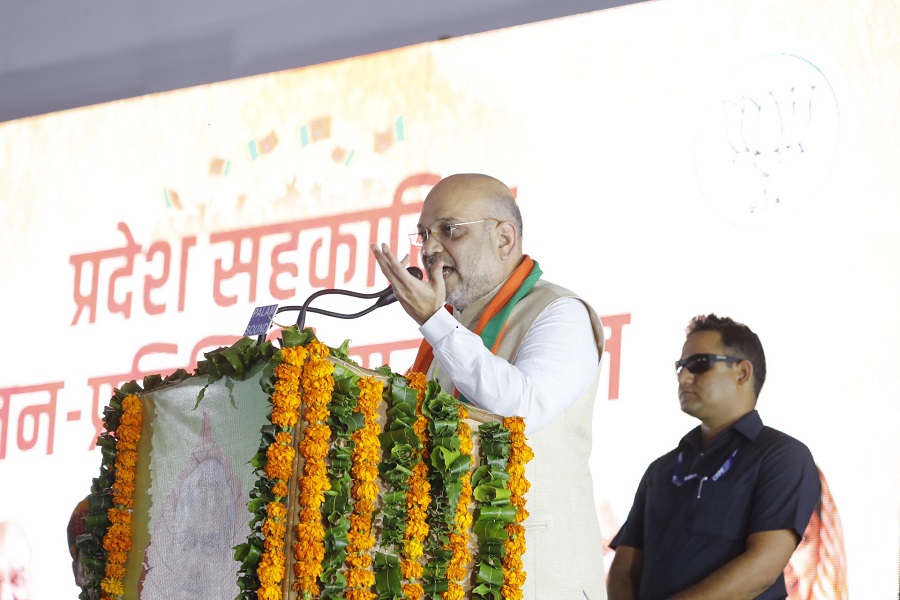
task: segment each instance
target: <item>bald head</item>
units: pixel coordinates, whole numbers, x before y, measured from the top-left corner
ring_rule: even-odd
[[[446,284],[446,303],[462,311],[501,283],[513,272],[523,259],[522,219],[510,189],[495,178],[480,174],[456,174],[443,179],[434,186],[424,201],[418,227],[419,232],[435,232],[442,226],[448,229],[446,235],[428,235],[422,247],[422,258],[430,276],[438,276],[433,270],[434,265],[441,264],[441,274]]]
[[[451,175],[443,179],[434,186],[426,199],[433,199],[453,197],[468,204],[470,208],[480,208],[485,217],[492,217],[502,221],[509,221],[515,226],[518,236],[522,236],[523,224],[520,210],[510,189],[503,183],[496,178],[483,174],[468,173]]]

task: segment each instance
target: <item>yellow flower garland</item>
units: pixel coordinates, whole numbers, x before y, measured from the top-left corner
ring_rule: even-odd
[[[451,549],[453,553],[447,568],[448,590],[442,594],[442,600],[461,600],[466,592],[460,582],[466,578],[468,566],[472,559],[472,555],[468,548],[470,531],[472,526],[473,517],[468,508],[472,498],[471,476],[472,472],[471,468],[462,476],[462,487],[454,517],[454,529],[451,533],[446,548]],[[464,455],[471,455],[473,444],[471,428],[465,421],[468,417],[468,411],[461,403],[458,407],[459,419],[457,433],[460,439],[460,453]]]
[[[326,491],[330,489],[326,467],[331,435],[327,422],[334,383],[329,347],[315,340],[306,347],[282,348],[282,362],[276,368],[271,420],[276,427],[275,439],[266,449],[265,475],[274,482],[272,489],[276,500],[266,505],[266,517],[261,528],[265,546],[256,570],[261,585],[256,596],[261,600],[280,600],[287,561],[283,553],[288,511],[281,500],[286,497],[294,458],[293,429],[300,419],[301,389],[305,397],[303,436],[297,447],[304,459],[303,471],[298,480],[299,517],[293,546],[295,581],[293,588],[303,598],[318,597],[323,558],[325,532],[321,511]],[[371,550],[375,543],[372,520],[377,500],[380,453],[377,408],[382,396],[383,383],[373,377],[359,379],[358,411],[363,415],[364,426],[352,434],[354,445],[351,462],[353,508],[348,535],[346,599],[351,600],[375,600]],[[125,563],[132,545],[131,528],[137,449],[142,427],[142,407],[138,396],[131,394],[122,399],[122,413],[115,436],[113,507],[108,510],[109,526],[101,542],[107,554],[104,579],[100,582],[102,600],[116,600],[124,594]],[[403,597],[412,600],[422,599],[423,545],[429,533],[426,513],[432,501],[428,472],[428,420],[421,411],[428,382],[422,373],[407,374],[408,385],[418,393],[417,420],[413,427],[422,444],[419,461],[414,465],[406,497],[407,520],[400,566],[405,582],[402,586]],[[524,497],[530,486],[525,476],[525,466],[534,456],[525,439],[523,419],[516,417],[504,419],[503,425],[510,433],[510,449],[507,467],[510,503],[516,507],[516,522],[506,526],[502,595],[505,600],[521,600],[526,574],[522,570],[522,556],[525,551],[525,532],[522,523],[528,516]],[[466,595],[462,585],[472,558],[468,545],[473,520],[468,508],[472,500],[471,469],[463,475],[461,493],[455,509],[454,524],[445,549],[453,551],[446,570],[448,589],[441,596],[443,600],[460,600]],[[473,448],[471,428],[465,423],[469,412],[460,404],[458,431],[461,453],[470,456]]]
[[[304,367],[301,380],[305,401],[303,418],[306,425],[303,438],[299,445],[299,450],[304,459],[303,472],[298,481],[299,518],[295,530],[296,541],[293,545],[295,581],[292,588],[300,594],[315,597],[320,593],[317,581],[322,572],[322,562],[325,555],[324,540],[325,532],[322,522],[321,507],[324,502],[324,492],[330,489],[325,462],[328,453],[331,431],[327,423],[329,412],[328,406],[334,386],[333,364],[327,360],[329,348],[315,339],[307,347],[309,358]]]
[[[411,372],[406,377],[409,387],[417,391],[417,420],[413,427],[422,445],[422,458],[414,467],[408,483],[409,487],[406,495],[407,523],[404,539],[403,559],[401,563],[401,574],[409,582],[402,585],[404,599],[417,600],[424,595],[424,589],[416,580],[422,576],[424,569],[419,559],[423,556],[423,543],[429,532],[429,526],[426,521],[428,508],[431,502],[430,492],[431,486],[428,480],[428,466],[424,459],[428,457],[427,419],[422,413],[422,405],[427,387],[427,380],[424,374],[419,372]]]
[[[131,529],[131,510],[133,506],[134,482],[137,457],[137,444],[141,438],[142,422],[142,408],[139,398],[131,393],[122,400],[123,411],[116,434],[115,482],[113,488],[113,506],[107,513],[111,524],[103,538],[103,546],[108,554],[105,571],[105,577],[100,584],[102,591],[101,600],[114,600],[124,594],[122,580],[125,575],[125,564],[128,552],[132,546]]]
[[[374,377],[360,378],[358,384],[360,392],[356,411],[364,416],[364,426],[353,432],[354,449],[351,455],[351,475],[355,478],[351,493],[355,501],[350,519],[346,563],[348,567],[345,597],[349,600],[373,600],[377,596],[369,589],[376,583],[370,551],[376,541],[372,532],[372,517],[379,491],[377,481],[381,449],[378,436],[382,430],[377,422],[377,407],[381,400],[384,383]]]
[[[286,558],[283,551],[287,525],[287,508],[281,500],[288,495],[288,484],[295,455],[293,444],[293,427],[298,421],[301,401],[299,390],[301,372],[308,353],[303,347],[282,348],[282,362],[274,369],[276,380],[271,398],[272,408],[271,421],[279,430],[266,452],[265,476],[274,481],[273,492],[277,499],[267,505],[267,516],[260,530],[264,538],[264,549],[257,567],[257,576],[261,584],[257,594],[258,600],[281,600],[282,594],[281,584],[286,574]]]
[[[521,558],[525,551],[525,530],[521,523],[528,517],[528,512],[525,508],[526,501],[524,496],[531,487],[525,476],[525,464],[534,457],[532,450],[527,444],[524,434],[524,420],[520,417],[504,418],[503,425],[510,433],[510,452],[507,467],[507,471],[509,475],[508,488],[511,493],[510,503],[516,507],[516,522],[505,527],[509,537],[504,541],[506,555],[502,563],[504,578],[504,583],[501,589],[502,597],[507,600],[521,600],[523,595],[521,588],[526,578]]]

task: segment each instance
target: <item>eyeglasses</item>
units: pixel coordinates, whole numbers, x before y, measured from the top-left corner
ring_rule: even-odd
[[[701,374],[706,372],[713,368],[714,364],[718,362],[736,363],[746,359],[735,357],[713,354],[695,354],[679,360],[675,362],[676,374],[680,374],[685,367],[691,374]]]
[[[438,242],[443,243],[447,242],[453,239],[454,232],[459,228],[466,225],[475,224],[490,220],[499,223],[502,221],[495,218],[487,218],[468,222],[456,223],[442,222],[432,229],[422,229],[415,233],[409,235],[412,246],[421,247],[428,241],[429,237],[433,235]]]

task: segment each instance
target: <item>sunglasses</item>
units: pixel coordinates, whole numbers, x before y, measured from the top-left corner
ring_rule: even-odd
[[[714,364],[718,362],[733,363],[739,362],[746,359],[722,355],[705,354],[695,354],[679,360],[675,362],[676,374],[680,374],[685,367],[691,374],[701,374],[706,372],[713,368]]]

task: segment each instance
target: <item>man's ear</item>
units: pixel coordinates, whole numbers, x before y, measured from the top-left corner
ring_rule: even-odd
[[[517,247],[519,236],[515,226],[511,221],[502,221],[497,225],[498,243],[498,251],[502,259],[506,259],[513,255]]]
[[[752,362],[749,360],[743,360],[736,364],[736,371],[737,383],[740,385],[748,385],[752,388],[754,384],[753,377],[754,370]]]

